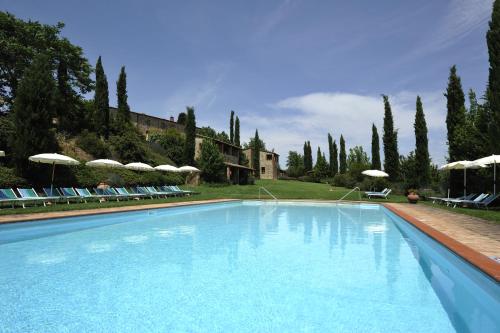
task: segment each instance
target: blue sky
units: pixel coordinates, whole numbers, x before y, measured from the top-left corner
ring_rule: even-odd
[[[294,0],[272,1],[23,1],[0,1],[1,8],[21,17],[52,24],[62,20],[66,25],[62,34],[81,47],[93,65],[100,54],[109,82],[111,103],[116,105],[115,88],[120,67],[125,64],[128,76],[129,104],[134,111],[165,117],[178,114],[188,105],[195,105],[198,125],[228,131],[229,110],[235,110],[242,122],[242,140],[247,141],[257,127],[268,148],[274,148],[282,155],[280,164],[285,165],[287,152],[291,149],[301,151],[305,139],[310,140],[315,150],[319,144],[324,151],[329,131],[337,140],[342,132],[349,147],[361,144],[369,153],[372,121],[376,124],[381,135],[383,116],[382,94],[390,95],[396,126],[399,130],[400,152],[405,154],[414,149],[413,122],[416,95],[421,94],[429,128],[429,148],[434,162],[443,163],[446,153],[445,126],[446,104],[444,94],[450,65],[456,64],[465,90],[472,88],[482,96],[487,80],[488,61],[485,35],[491,13],[492,0],[403,1],[399,0],[306,1]]]

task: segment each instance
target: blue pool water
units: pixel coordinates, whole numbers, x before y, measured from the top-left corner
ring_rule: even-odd
[[[75,218],[0,226],[0,332],[275,332],[500,332],[500,286],[384,208],[376,205],[347,205],[291,203],[234,202],[230,203]]]

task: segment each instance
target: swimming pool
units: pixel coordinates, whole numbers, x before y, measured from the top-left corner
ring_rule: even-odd
[[[11,224],[0,226],[0,332],[90,332],[191,331],[270,332],[274,331],[353,332],[498,332],[500,328],[500,286],[485,275],[463,261],[383,207],[376,205],[241,201],[236,202]]]

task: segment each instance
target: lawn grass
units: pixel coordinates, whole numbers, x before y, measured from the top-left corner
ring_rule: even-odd
[[[190,189],[200,192],[202,194],[186,197],[122,201],[118,202],[114,201],[110,201],[102,203],[95,202],[83,203],[61,204],[53,205],[46,207],[41,206],[37,207],[17,208],[6,208],[0,209],[0,215],[37,213],[48,212],[78,210],[153,204],[168,202],[173,202],[214,199],[259,199],[259,188],[263,187],[269,191],[279,199],[301,199],[324,200],[337,200],[349,192],[350,189],[339,187],[332,187],[326,184],[279,180],[275,181],[271,180],[258,180],[255,185],[242,185],[220,186],[201,185]],[[436,207],[449,210],[454,212],[482,218],[500,223],[500,211],[489,211],[473,209],[458,208],[454,209],[439,205],[432,205]],[[373,202],[406,202],[406,198],[401,195],[390,195],[388,200],[382,199],[369,199]],[[344,200],[349,200],[356,201],[360,199],[360,193],[356,191],[347,196]],[[261,199],[273,199],[262,190],[261,194]],[[362,200],[369,200],[365,197],[361,197]]]

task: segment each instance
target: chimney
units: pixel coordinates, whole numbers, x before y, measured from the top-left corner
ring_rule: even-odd
[[[175,122],[174,117],[172,116],[170,116],[170,120],[171,122]]]

